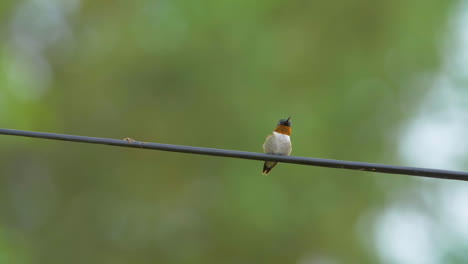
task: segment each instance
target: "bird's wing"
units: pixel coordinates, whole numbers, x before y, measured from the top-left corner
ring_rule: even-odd
[[[271,152],[270,147],[271,149],[272,142],[270,142],[274,139],[273,134],[271,134],[267,136],[265,141],[263,145],[263,149],[265,153],[267,153]]]

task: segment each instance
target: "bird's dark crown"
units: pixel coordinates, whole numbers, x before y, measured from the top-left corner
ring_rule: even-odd
[[[278,123],[278,125],[282,125],[286,126],[291,127],[292,124],[291,123],[290,119],[291,117],[286,118],[288,119],[280,119]]]

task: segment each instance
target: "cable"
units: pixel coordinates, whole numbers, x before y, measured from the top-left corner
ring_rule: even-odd
[[[155,143],[151,143],[129,140],[123,140],[71,135],[29,131],[6,129],[0,129],[0,134],[56,140],[96,144],[100,144],[124,147],[149,149],[176,152],[225,157],[237,158],[255,160],[267,160],[280,162],[314,166],[345,169],[392,174],[399,174],[424,177],[468,181],[468,172],[442,170],[434,169],[398,166],[359,162],[345,161],[326,159],[304,157],[292,156],[284,156],[250,152],[199,147]]]

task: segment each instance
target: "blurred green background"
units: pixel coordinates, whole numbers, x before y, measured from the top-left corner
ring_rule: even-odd
[[[109,1],[99,0],[1,0],[0,11],[0,127],[121,139],[127,136],[143,141],[262,152],[261,145],[281,117],[293,116],[293,155],[445,169],[467,169],[466,144],[468,99],[468,31],[466,1],[444,0],[329,1],[165,0]],[[310,264],[366,263],[468,263],[468,189],[464,182],[457,182],[285,164],[279,164],[267,178],[261,172],[263,162],[13,137],[0,135],[0,263],[287,263]]]

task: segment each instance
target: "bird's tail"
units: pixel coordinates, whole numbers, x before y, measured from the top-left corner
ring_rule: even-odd
[[[276,166],[277,162],[271,161],[265,161],[263,169],[263,173],[264,175],[268,175],[271,170]]]

